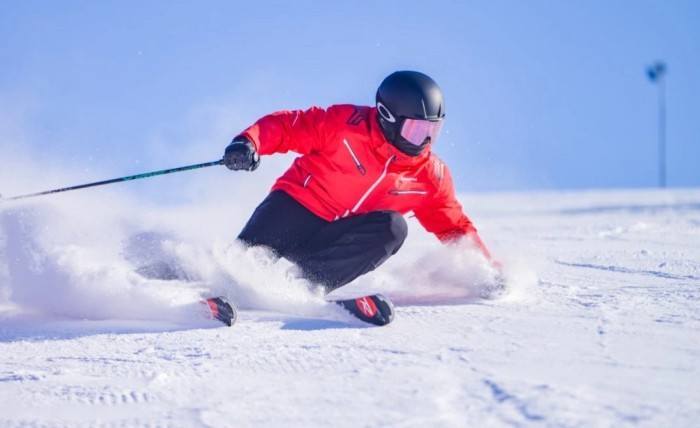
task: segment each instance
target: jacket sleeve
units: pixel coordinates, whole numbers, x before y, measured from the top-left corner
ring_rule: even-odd
[[[319,151],[327,139],[328,129],[333,127],[329,125],[326,110],[318,107],[313,107],[305,111],[300,110],[290,111],[280,111],[264,116],[240,134],[253,142],[258,153],[262,155],[292,151],[303,154]]]
[[[426,230],[436,235],[439,240],[444,243],[458,242],[463,239],[468,239],[483,253],[488,260],[492,260],[492,256],[480,238],[476,229],[469,218],[464,214],[462,206],[456,198],[452,178],[448,168],[441,161],[435,160],[435,169],[439,171],[436,175],[436,181],[437,191],[420,207],[413,210],[417,219]]]

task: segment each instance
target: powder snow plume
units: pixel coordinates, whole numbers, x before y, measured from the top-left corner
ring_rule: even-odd
[[[126,183],[0,203],[0,319],[14,315],[100,320],[107,319],[160,320],[187,323],[193,307],[201,298],[213,295],[227,295],[241,308],[282,312],[307,316],[332,316],[319,294],[309,290],[314,288],[295,274],[293,266],[284,260],[276,260],[266,250],[242,248],[234,238],[274,180],[290,162],[289,157],[267,158],[253,180],[244,172],[233,173],[221,167]],[[416,222],[409,219],[409,237],[403,249],[378,270],[333,293],[339,297],[382,291],[400,304],[464,303],[490,296],[496,273],[484,258],[464,246],[441,246],[434,237],[424,232]],[[15,153],[4,153],[15,167],[0,172],[4,194],[9,196],[107,178],[114,173],[93,171],[89,174],[55,166],[46,170]],[[173,193],[173,186],[177,187],[177,198],[155,201],[150,196],[159,190]],[[140,187],[146,187],[150,192],[140,193]]]

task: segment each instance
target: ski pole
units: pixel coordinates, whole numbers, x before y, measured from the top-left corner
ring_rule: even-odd
[[[121,182],[129,181],[151,177],[179,172],[219,165],[223,165],[223,159],[220,160],[191,165],[151,172],[134,175],[79,185],[51,190],[5,198],[0,197],[0,201],[4,201],[15,200],[33,197],[50,194],[104,185]]]

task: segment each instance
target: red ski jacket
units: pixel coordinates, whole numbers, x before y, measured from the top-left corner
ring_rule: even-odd
[[[468,235],[489,259],[490,254],[480,239],[473,224],[463,212],[462,207],[455,197],[452,178],[447,167],[429,148],[417,157],[411,157],[401,152],[386,140],[376,119],[376,108],[350,105],[334,105],[325,110],[316,106],[308,110],[282,111],[265,116],[240,134],[252,141],[260,156],[291,151],[301,154],[273,186],[271,190],[283,190],[312,212],[328,221],[378,210],[390,210],[405,214],[412,211],[419,222],[426,230],[434,234],[443,242],[450,242]]]

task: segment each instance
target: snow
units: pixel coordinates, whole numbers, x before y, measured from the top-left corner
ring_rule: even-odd
[[[387,327],[366,326],[310,292],[285,261],[274,263],[266,252],[230,245],[234,236],[264,193],[264,182],[254,193],[244,204],[228,203],[203,191],[196,203],[149,204],[130,193],[128,185],[54,195],[20,203],[0,203],[0,426],[617,426],[694,426],[700,418],[700,189],[533,192],[459,195],[487,245],[506,267],[508,287],[504,295],[488,295],[494,271],[469,248],[442,247],[411,218],[409,238],[402,251],[374,273],[342,289],[339,296],[378,290],[393,299],[397,307],[396,321]],[[200,297],[224,293],[240,305],[239,321],[232,329],[203,318]],[[152,280],[137,274],[138,265],[150,258],[164,260],[189,280]]]

